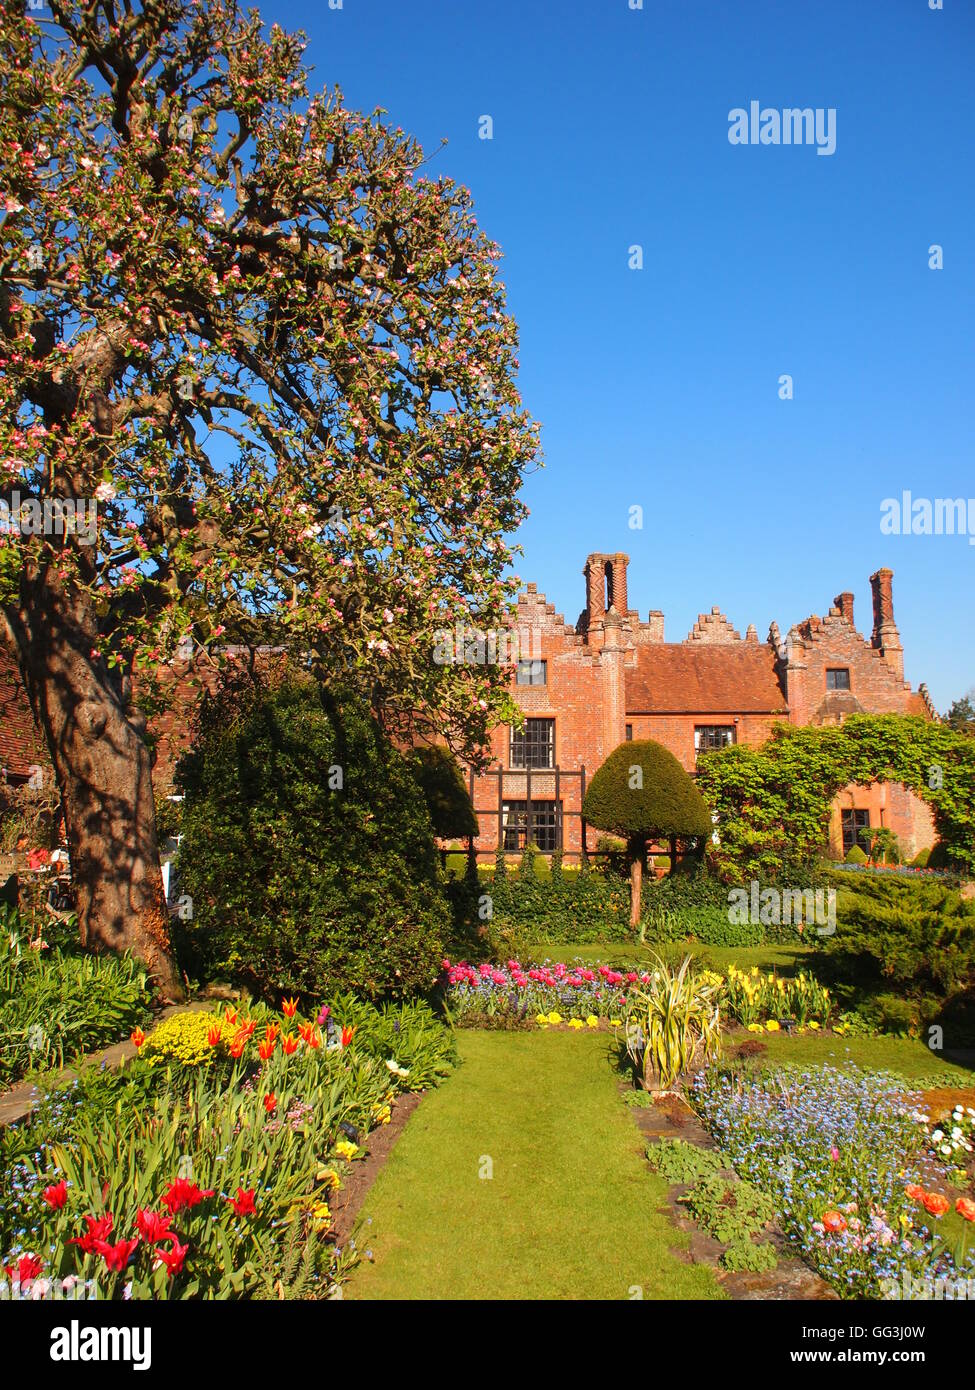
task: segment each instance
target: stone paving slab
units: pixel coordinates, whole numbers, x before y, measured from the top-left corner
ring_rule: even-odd
[[[98,1052],[86,1056],[77,1068],[66,1068],[51,1076],[46,1083],[46,1089],[63,1086],[76,1078],[80,1069],[103,1065],[110,1069],[118,1068],[123,1062],[136,1055],[137,1050],[131,1040],[127,1039]],[[23,1118],[40,1104],[41,1094],[36,1082],[29,1081],[20,1083],[0,1095],[0,1126],[11,1124]],[[153,1016],[153,1024],[157,1024],[178,1013],[205,1011],[212,1007],[212,1001],[198,1001],[188,1004],[170,1005]]]

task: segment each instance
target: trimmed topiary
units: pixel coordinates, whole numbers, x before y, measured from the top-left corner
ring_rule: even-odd
[[[625,838],[631,874],[631,921],[634,926],[639,921],[642,871],[646,858],[646,845],[649,840],[665,838],[675,841],[699,838],[711,833],[711,819],[707,806],[693,782],[672,753],[654,740],[622,742],[609,756],[595,774],[583,802],[583,815],[589,825]]]
[[[912,867],[924,868],[928,867],[931,851],[930,847],[925,847],[918,852],[911,861]]]
[[[857,845],[853,845],[847,852],[845,856],[845,863],[852,864],[862,865],[868,863],[868,857],[864,850]]]
[[[416,749],[412,757],[415,775],[425,798],[434,832],[438,838],[453,840],[476,836],[479,829],[469,794],[459,767],[449,750],[438,744]]]

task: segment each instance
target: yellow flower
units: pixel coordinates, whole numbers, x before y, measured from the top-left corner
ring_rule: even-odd
[[[767,1031],[772,1032],[780,1031],[780,1023],[776,1020],[773,1019],[766,1022],[766,1027]]]
[[[548,1016],[543,1013],[539,1013],[536,1017],[535,1021],[540,1024],[544,1025],[548,1023]]]
[[[809,1020],[808,1027],[812,1030],[817,1030],[820,1028],[820,1024],[813,1020]]]
[[[547,1021],[551,1024],[560,1024],[562,1021],[560,1014],[554,1011],[549,1013]]]
[[[318,1171],[316,1178],[317,1181],[326,1183],[330,1189],[335,1190],[341,1187],[341,1182],[337,1173],[334,1169],[328,1168],[323,1168]]]
[[[587,1027],[592,1028],[598,1028],[599,1021],[597,1017],[593,1015],[589,1015],[586,1020]]]
[[[568,1025],[570,1028],[579,1029],[585,1026],[582,1021],[578,1019],[573,1019],[569,1021]]]
[[[610,1019],[609,1022],[611,1026],[616,1027],[622,1026],[622,1020],[618,1019]]]
[[[342,1158],[350,1159],[358,1153],[358,1146],[345,1139],[344,1139],[335,1144],[335,1152],[339,1154]]]

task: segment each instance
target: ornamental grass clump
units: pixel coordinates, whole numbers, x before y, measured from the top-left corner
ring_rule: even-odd
[[[643,1086],[649,1089],[669,1089],[696,1065],[711,1062],[721,1053],[720,1002],[723,984],[710,973],[696,973],[689,955],[677,968],[671,968],[658,956],[647,979],[628,994],[625,1022],[625,1047]]]
[[[738,1174],[773,1197],[782,1230],[803,1256],[844,1298],[880,1298],[907,1273],[914,1279],[974,1276],[973,1252],[956,1259],[936,1227],[936,1203],[921,1204],[909,1195],[920,1190],[921,1169],[930,1182],[933,1162],[925,1153],[929,1140],[915,1102],[901,1078],[888,1074],[819,1066],[806,1069],[786,1068],[754,1078],[712,1067],[695,1082],[694,1099],[703,1121]]]

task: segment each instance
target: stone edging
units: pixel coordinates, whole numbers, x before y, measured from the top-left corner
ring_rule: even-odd
[[[679,1258],[691,1263],[713,1266],[718,1282],[732,1300],[836,1301],[839,1297],[824,1280],[791,1252],[781,1231],[776,1226],[768,1227],[767,1236],[780,1258],[774,1270],[732,1272],[721,1269],[718,1263],[725,1246],[700,1229],[676,1199],[690,1188],[686,1186],[672,1185],[663,1211],[670,1215],[674,1225],[688,1236],[689,1248],[672,1252]],[[650,1142],[677,1138],[713,1152],[716,1146],[695,1113],[675,1097],[643,1108],[634,1106],[631,1110],[642,1135]],[[731,1169],[721,1170],[729,1178],[734,1176]]]

